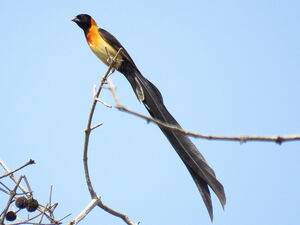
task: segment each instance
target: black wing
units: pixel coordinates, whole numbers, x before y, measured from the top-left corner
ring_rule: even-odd
[[[193,178],[199,190],[209,213],[211,220],[213,219],[213,211],[209,187],[215,192],[220,201],[222,206],[224,207],[226,200],[224,189],[221,183],[217,179],[214,172],[207,163],[202,155],[188,137],[181,133],[159,126],[186,166]],[[123,49],[122,54],[123,58],[123,62],[117,70],[125,75],[135,92],[138,98],[145,106],[152,117],[166,123],[180,128],[180,125],[168,111],[165,106],[160,91],[148,80],[140,73],[134,62],[126,50],[115,37],[104,29],[99,28],[99,32],[103,39],[118,51],[121,47]]]
[[[114,48],[115,48],[117,52],[121,47],[123,49],[121,53],[124,58],[128,61],[134,66],[136,67],[135,63],[134,62],[126,50],[118,40],[110,33],[104,29],[100,28],[99,27],[99,32],[103,39],[108,43]]]

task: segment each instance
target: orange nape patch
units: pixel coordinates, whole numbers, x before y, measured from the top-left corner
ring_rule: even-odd
[[[108,43],[104,40],[99,32],[99,28],[96,23],[92,18],[91,21],[91,26],[86,36],[87,41],[89,46],[94,53],[104,64],[109,65],[108,60],[108,56],[113,57],[116,55],[117,51]]]

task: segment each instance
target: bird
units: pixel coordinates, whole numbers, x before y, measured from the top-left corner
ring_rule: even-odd
[[[137,98],[142,103],[153,118],[167,124],[180,128],[182,128],[165,106],[162,95],[156,86],[144,77],[127,51],[117,39],[110,33],[97,25],[96,21],[89,14],[80,14],[72,19],[84,32],[85,37],[88,44],[93,53],[105,64],[109,66],[112,58],[116,56],[117,52],[120,51],[113,65],[113,68],[123,74],[130,84]],[[226,203],[226,197],[223,185],[218,180],[213,169],[208,164],[204,157],[190,139],[189,137],[184,134],[174,130],[158,125],[161,130],[167,138],[187,168],[191,175],[201,195],[211,220],[213,222],[213,209],[210,191],[210,189],[213,190],[222,205],[223,209]]]

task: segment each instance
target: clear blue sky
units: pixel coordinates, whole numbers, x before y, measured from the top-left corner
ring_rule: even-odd
[[[83,175],[82,154],[85,127],[92,98],[92,88],[106,71],[106,67],[93,55],[86,43],[82,32],[70,19],[80,13],[87,13],[93,16],[99,25],[113,33],[126,48],[144,75],[152,81],[162,92],[166,105],[184,128],[206,134],[225,135],[259,135],[296,134],[300,132],[299,70],[300,52],[300,1],[253,0],[249,1],[210,1],[206,0],[166,1],[52,1],[2,1],[0,19],[1,26],[0,47],[0,84],[1,106],[0,116],[1,158],[13,168],[32,158],[38,163],[23,171],[28,177],[37,198],[42,202],[47,202],[49,186],[54,184],[54,200],[60,203],[56,216],[61,217],[69,213],[78,214],[90,200]],[[93,183],[98,193],[106,204],[129,215],[135,221],[141,221],[143,225],[157,224],[174,225],[207,225],[211,224],[205,207],[193,181],[183,164],[159,129],[154,125],[129,115],[99,106],[96,113],[95,122],[104,122],[104,126],[93,132],[89,157]],[[215,225],[251,225],[255,224],[272,225],[299,225],[300,179],[300,142],[287,143],[280,146],[270,143],[239,143],[207,141],[196,139],[195,143],[214,169],[219,179],[224,185],[228,200],[224,212],[214,196]],[[123,104],[132,109],[146,114],[144,107],[138,101],[123,75],[115,72],[113,79]],[[124,224],[124,222],[96,208],[82,224]],[[114,103],[108,92],[102,96],[108,103]]]

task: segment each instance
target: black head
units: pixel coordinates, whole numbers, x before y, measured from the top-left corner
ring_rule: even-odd
[[[74,22],[85,31],[87,31],[91,26],[91,19],[92,19],[90,15],[86,14],[80,14],[78,15],[74,18],[71,20]]]

